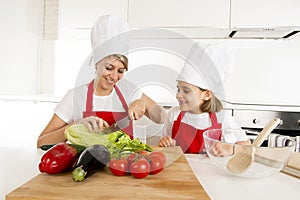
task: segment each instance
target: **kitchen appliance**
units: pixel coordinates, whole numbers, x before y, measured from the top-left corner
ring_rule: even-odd
[[[283,39],[292,38],[300,32],[300,28],[298,27],[265,27],[261,28],[235,28],[231,29],[231,32],[229,33],[228,38],[243,39]]]
[[[241,126],[242,129],[246,130],[247,135],[253,140],[256,138],[259,133],[268,122],[274,118],[280,118],[283,122],[275,128],[272,132],[272,134],[277,134],[287,136],[291,139],[295,140],[296,144],[295,151],[299,152],[300,130],[300,111],[292,111],[298,109],[289,107],[279,106],[271,108],[272,106],[245,105],[232,104],[229,106],[227,101],[227,108],[231,107],[230,111],[232,112],[232,115],[237,123]],[[262,146],[268,146],[268,140],[265,140]]]

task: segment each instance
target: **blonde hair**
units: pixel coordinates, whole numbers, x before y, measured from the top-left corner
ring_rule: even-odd
[[[99,63],[106,59],[107,58],[113,58],[122,63],[124,66],[127,72],[128,70],[128,58],[125,56],[121,54],[111,54],[113,55],[109,55],[105,57],[99,61],[97,62],[95,66],[99,65],[97,64]]]
[[[220,112],[223,108],[222,102],[211,92],[211,98],[209,100],[205,100],[203,104],[200,106],[200,110],[203,112]],[[207,91],[205,90],[200,88],[201,91]]]
[[[127,72],[128,70],[128,58],[126,56],[119,54],[113,54],[108,57],[113,57],[117,59],[117,60],[123,64]]]

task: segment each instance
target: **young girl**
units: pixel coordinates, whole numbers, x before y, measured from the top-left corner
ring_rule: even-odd
[[[165,122],[159,145],[163,147],[180,145],[184,153],[199,153],[204,150],[203,132],[209,129],[240,129],[229,114],[222,111],[223,107],[221,102],[216,95],[222,96],[223,89],[221,77],[215,67],[219,68],[226,67],[226,62],[217,62],[212,62],[211,58],[208,54],[212,55],[215,52],[211,46],[205,45],[200,46],[198,45],[192,49],[192,54],[180,72],[177,78],[177,92],[176,96],[179,106],[173,108],[169,111],[167,120]],[[240,134],[232,136],[221,135],[226,142],[242,144],[250,144],[250,141],[245,134],[241,130]],[[219,156],[231,155],[233,151],[231,144],[227,148],[215,147],[215,154]],[[224,58],[226,55],[226,51],[222,54],[219,54],[220,58]],[[216,63],[220,66],[214,66]],[[217,60],[221,61],[222,59]]]

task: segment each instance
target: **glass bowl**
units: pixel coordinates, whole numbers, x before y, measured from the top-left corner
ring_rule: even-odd
[[[223,171],[228,174],[242,177],[253,178],[261,178],[270,176],[275,174],[281,171],[286,164],[290,156],[294,149],[295,145],[295,141],[290,140],[282,147],[258,147],[243,145],[236,144],[224,142],[224,137],[226,141],[231,139],[229,138],[234,138],[234,135],[244,130],[220,129],[213,129],[204,132],[203,135],[205,146],[205,150],[210,159],[217,167]],[[221,141],[214,138],[219,138],[222,134]]]

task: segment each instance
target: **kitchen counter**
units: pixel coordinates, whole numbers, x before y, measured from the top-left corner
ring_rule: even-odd
[[[227,175],[221,172],[212,164],[208,158],[200,159],[198,155],[190,155],[185,155],[185,156],[197,178],[211,199],[217,200],[230,199],[232,200],[237,199],[270,199],[274,200],[279,199],[291,199],[300,195],[300,183],[299,179],[280,173],[270,177],[261,179],[245,179]],[[5,195],[23,184],[37,175],[38,173],[37,165],[42,154],[41,150],[4,147],[0,147],[0,158],[1,162],[0,173],[0,200],[5,200]]]
[[[34,148],[28,148],[6,147],[0,146],[0,158],[1,162],[0,169],[0,200],[5,200],[5,195],[14,189],[20,186],[35,176],[39,173],[38,166],[39,161],[41,156],[43,152]]]
[[[190,166],[201,184],[209,195],[211,199],[216,200],[230,199],[231,200],[250,200],[271,199],[273,200],[292,199],[300,196],[300,179],[293,177],[287,175],[283,173],[279,173],[272,176],[266,178],[256,179],[244,178],[228,175],[218,169],[208,158],[200,159],[199,155],[193,154],[188,154],[190,155],[185,155]]]

